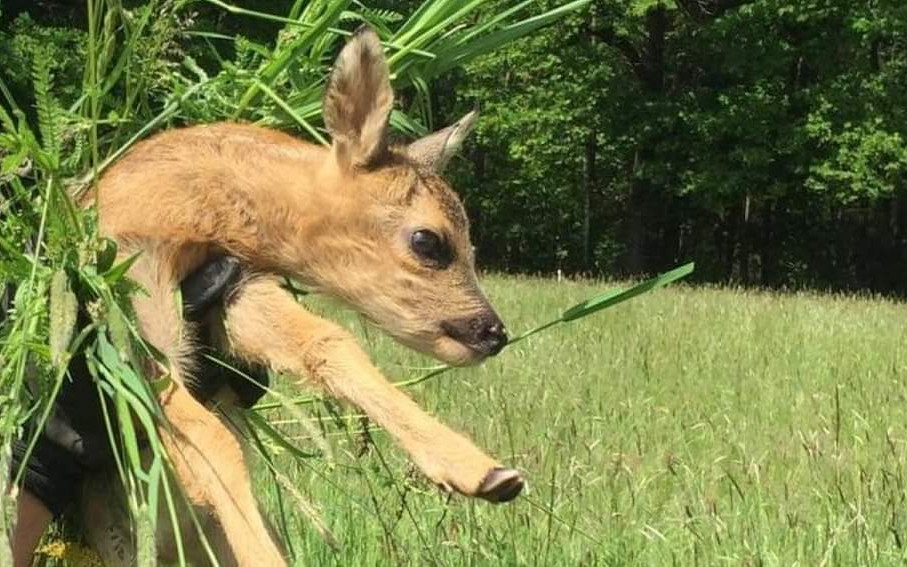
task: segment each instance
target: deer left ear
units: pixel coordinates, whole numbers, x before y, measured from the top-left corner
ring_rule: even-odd
[[[361,26],[342,50],[335,63],[324,95],[323,110],[325,124],[332,137],[335,157],[343,169],[359,167],[368,167],[376,163],[387,151],[386,131],[394,97],[389,78],[389,70],[378,35],[371,27]]]
[[[414,161],[419,166],[441,174],[451,159],[460,149],[465,139],[473,129],[478,115],[478,111],[471,111],[453,125],[428,135],[410,144],[407,148],[406,152],[410,159]]]

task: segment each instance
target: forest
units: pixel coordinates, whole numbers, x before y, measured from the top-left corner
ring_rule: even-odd
[[[545,274],[564,273],[618,276],[650,274],[684,261],[696,260],[698,281],[774,287],[862,290],[900,295],[907,293],[907,204],[905,186],[907,167],[907,5],[895,0],[677,0],[595,0],[571,15],[435,79],[420,114],[424,128],[448,123],[474,107],[482,112],[477,135],[456,168],[456,183],[467,201],[480,265],[491,270]],[[203,71],[224,57],[238,73],[254,64],[257,43],[274,36],[281,22],[230,18],[214,3],[192,3],[187,10],[163,3],[159,44],[147,50],[148,92],[143,94],[146,113],[161,110],[176,87],[167,76],[190,54]],[[27,108],[35,57],[49,57],[57,83],[79,85],[82,66],[85,13],[80,1],[4,1],[0,23],[0,66],[7,88]],[[392,17],[412,11],[419,2],[394,0],[369,4]],[[175,124],[216,118],[198,103],[169,119]],[[283,14],[291,2],[243,2],[246,9]],[[541,13],[565,2],[538,0],[528,9]],[[489,2],[488,12],[500,12],[515,2]],[[216,38],[230,35],[243,39],[230,45]],[[70,103],[79,95],[75,90],[60,95]],[[205,43],[197,41],[200,28],[208,31]]]
[[[267,321],[271,325],[301,310],[339,325],[363,351],[344,378],[376,374],[517,472],[527,481],[520,497],[501,507],[437,490],[439,484],[369,411],[370,399],[346,403],[308,371],[270,365],[268,398],[236,416],[248,449],[255,496],[294,565],[904,565],[907,560],[907,423],[904,306],[907,266],[907,3],[892,0],[0,0],[0,470],[25,445],[34,449],[72,403],[68,389],[85,385],[102,406],[76,405],[104,421],[100,432],[116,463],[99,472],[117,474],[126,498],[101,502],[130,533],[107,538],[135,553],[134,565],[155,566],[170,538],[163,529],[203,506],[185,506],[164,439],[171,421],[164,412],[179,364],[145,337],[133,300],[146,291],[133,276],[143,254],[128,254],[99,229],[99,211],[82,199],[137,143],[167,129],[225,121],[254,123],[325,146],[339,139],[323,118],[323,101],[338,53],[367,33],[395,91],[388,130],[401,146],[479,110],[477,128],[443,174],[466,204],[482,289],[510,333],[495,357],[469,369],[438,364],[370,322],[369,312],[290,273],[285,285],[296,302]],[[34,554],[48,567],[94,565],[104,556],[83,522],[72,508],[46,532]],[[11,564],[23,494],[14,488],[28,467],[0,481],[0,565]],[[225,322],[213,312],[207,328],[188,325],[180,339],[193,344]],[[224,351],[203,358],[243,376]],[[467,281],[474,283],[468,239],[458,240],[458,258],[470,260]],[[192,234],[207,246],[228,248],[225,237]],[[450,445],[425,434],[432,453],[449,454]],[[388,290],[363,277],[376,304]],[[286,350],[306,354],[305,341]],[[685,277],[684,284],[648,293]]]
[[[747,285],[860,289],[902,294],[906,290],[905,207],[907,46],[907,4],[895,1],[688,0],[681,2],[598,1],[583,12],[473,65],[456,85],[461,100],[486,109],[480,139],[462,173],[473,198],[479,247],[489,264],[512,270],[647,274],[682,260],[696,259],[699,279]]]

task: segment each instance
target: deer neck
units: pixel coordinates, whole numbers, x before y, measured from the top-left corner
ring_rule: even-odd
[[[315,288],[334,287],[333,281],[342,276],[344,259],[355,252],[361,254],[363,246],[368,246],[373,228],[368,220],[366,199],[355,199],[356,192],[350,187],[355,180],[337,174],[328,163],[309,171],[296,171],[295,175],[281,175],[282,182],[271,182],[261,189],[265,197],[259,200],[259,237],[255,245],[256,258],[272,264],[264,267],[298,279]]]

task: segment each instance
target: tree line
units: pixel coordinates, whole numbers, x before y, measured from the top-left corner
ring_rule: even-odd
[[[907,3],[891,0],[594,0],[586,8],[431,81],[427,106],[423,92],[402,89],[400,106],[419,97],[421,121],[428,127],[440,127],[475,107],[482,111],[477,133],[451,173],[469,209],[479,261],[484,268],[518,272],[620,276],[649,274],[695,259],[699,281],[773,287],[863,290],[900,295],[907,293],[907,144]],[[59,98],[67,100],[67,80],[78,86],[79,43],[84,15],[78,2],[16,0],[5,3],[0,18],[0,64],[6,85],[18,96],[31,87],[29,52],[51,50]],[[203,71],[213,51],[200,48],[199,29],[209,44],[221,36],[237,37],[229,54],[240,78],[244,59],[253,60],[262,46],[274,42],[283,23],[224,17],[224,11],[198,3],[161,12],[173,32],[149,55],[148,116],[167,103],[175,88],[167,84],[167,73],[188,54]],[[390,27],[422,3],[410,0],[386,0],[366,3]],[[190,103],[170,123],[217,118],[206,104],[222,104],[229,96],[229,79],[217,97]],[[294,2],[257,0],[242,3],[248,9],[281,14]],[[488,14],[500,14],[515,2],[489,2]],[[565,1],[537,0],[534,9],[541,13]],[[305,78],[305,62],[287,75]],[[281,116],[277,106],[267,116]]]
[[[438,107],[460,111],[473,104],[484,110],[477,141],[459,169],[459,185],[466,190],[478,251],[486,266],[515,271],[637,275],[655,272],[694,259],[700,281],[776,287],[864,290],[893,294],[907,293],[907,146],[905,142],[907,85],[907,4],[892,0],[711,0],[649,1],[595,0],[588,9],[469,66],[438,91]]]

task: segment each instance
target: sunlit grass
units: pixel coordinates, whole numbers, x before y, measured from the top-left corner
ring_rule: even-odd
[[[790,295],[681,287],[662,290],[564,328],[527,339],[481,367],[457,370],[416,387],[412,392],[420,403],[508,464],[526,471],[530,488],[518,501],[501,507],[442,495],[425,483],[381,433],[362,434],[362,423],[326,428],[335,451],[334,464],[313,458],[290,474],[299,487],[317,506],[342,547],[334,554],[303,520],[291,520],[290,530],[299,564],[643,564],[901,564],[905,558],[905,476],[907,341],[906,306],[888,301],[803,294]],[[527,329],[606,285],[494,276],[485,279],[487,291],[513,332]],[[397,380],[420,374],[413,368],[432,364],[370,330],[362,338],[386,373]],[[362,333],[359,321],[313,299],[317,308]],[[272,510],[275,498],[262,494]]]
[[[421,478],[387,439],[347,410],[320,403],[303,407],[324,431],[334,454],[295,461],[271,439],[262,442],[303,499],[311,502],[341,546],[333,552],[295,500],[275,490],[262,466],[258,491],[300,565],[548,564],[901,564],[905,559],[905,345],[904,305],[866,299],[678,288],[660,292],[581,321],[532,336],[481,367],[450,372],[412,388],[413,397],[504,461],[525,471],[530,487],[518,501],[501,507],[441,495]],[[331,30],[357,2],[295,3],[287,16],[298,28],[324,27],[321,36],[287,33],[247,69],[225,68],[206,76],[191,58],[157,69],[143,55],[161,52],[168,38],[199,30],[167,29],[156,2],[126,13],[117,2],[87,1],[86,68],[80,99],[57,101],[49,59],[34,60],[36,116],[23,112],[1,80],[2,182],[9,185],[18,212],[0,223],[0,281],[18,283],[23,294],[14,325],[4,328],[0,375],[0,445],[7,447],[30,410],[48,409],[51,389],[62,378],[49,357],[47,291],[55,274],[65,271],[72,282],[93,283],[105,309],[95,317],[98,325],[125,326],[113,314],[123,295],[105,279],[92,228],[67,208],[62,192],[84,185],[138,139],[170,123],[193,123],[235,117],[313,133],[330,56],[342,38]],[[571,1],[540,18],[512,11],[480,19],[477,2],[434,0],[392,30],[379,18],[370,18],[388,44],[398,87],[415,90],[414,104],[392,116],[394,129],[415,135],[432,121],[426,80],[585,4]],[[489,293],[514,334],[528,330],[606,287],[602,282],[565,282],[494,276],[486,280]],[[355,329],[388,377],[415,380],[435,364],[400,348],[314,297],[309,304]],[[296,414],[283,407],[266,413],[302,449],[318,452]],[[155,501],[162,468],[148,481],[143,463],[127,461],[131,497]],[[137,375],[122,369],[101,381],[122,396],[148,391]],[[26,367],[38,363],[42,387],[35,400],[23,392]],[[153,404],[119,405],[115,420],[155,414]],[[43,547],[49,561],[74,562],[78,546]],[[0,563],[6,547],[7,500],[0,512]],[[315,61],[313,75],[285,73]],[[156,99],[149,85],[168,86],[168,96]],[[273,19],[247,9],[233,17]],[[148,508],[135,506],[134,515],[149,520]],[[111,368],[124,365],[108,348]],[[38,242],[39,256],[27,252],[29,241]],[[466,27],[451,35],[452,18]]]
[[[398,104],[390,119],[392,128],[415,138],[433,123],[429,82],[435,77],[588,5],[589,0],[576,0],[541,11],[527,2],[512,7],[454,0],[425,0],[410,14],[370,9],[358,2],[330,0],[269,7],[289,11],[278,15],[209,0],[229,17],[283,23],[283,32],[249,50],[249,40],[193,28],[194,4],[153,0],[130,4],[128,11],[117,1],[86,0],[82,21],[64,33],[78,47],[65,55],[51,49],[33,48],[21,63],[32,71],[32,92],[22,93],[6,84],[10,76],[0,75],[0,290],[13,283],[19,289],[0,330],[0,469],[8,468],[10,446],[28,424],[33,427],[27,438],[33,446],[65,378],[69,355],[82,350],[99,393],[109,394],[111,404],[104,405],[105,419],[119,424],[119,434],[111,435],[119,481],[123,482],[138,541],[137,562],[141,565],[156,565],[153,534],[158,517],[175,524],[180,493],[170,486],[167,460],[156,429],[165,420],[142,373],[142,358],[151,352],[141,343],[129,314],[128,294],[134,291],[122,277],[126,270],[111,266],[113,248],[97,238],[94,214],[78,210],[69,196],[81,196],[101,174],[137,141],[164,127],[231,119],[301,131],[316,141],[326,141],[319,129],[323,89],[333,57],[346,35],[364,22],[376,28],[386,47],[396,89],[411,90],[407,105]],[[0,564],[11,563],[8,538],[15,508],[4,481],[0,481],[0,494],[8,495],[0,504]],[[76,289],[92,323],[75,330],[76,298]],[[61,74],[59,57],[84,70],[79,77]],[[208,39],[229,42],[217,49]],[[190,47],[184,41],[193,36],[198,43]],[[182,542],[177,538],[177,554],[182,558]],[[196,57],[209,60],[203,69]],[[59,29],[48,37],[62,37]]]

